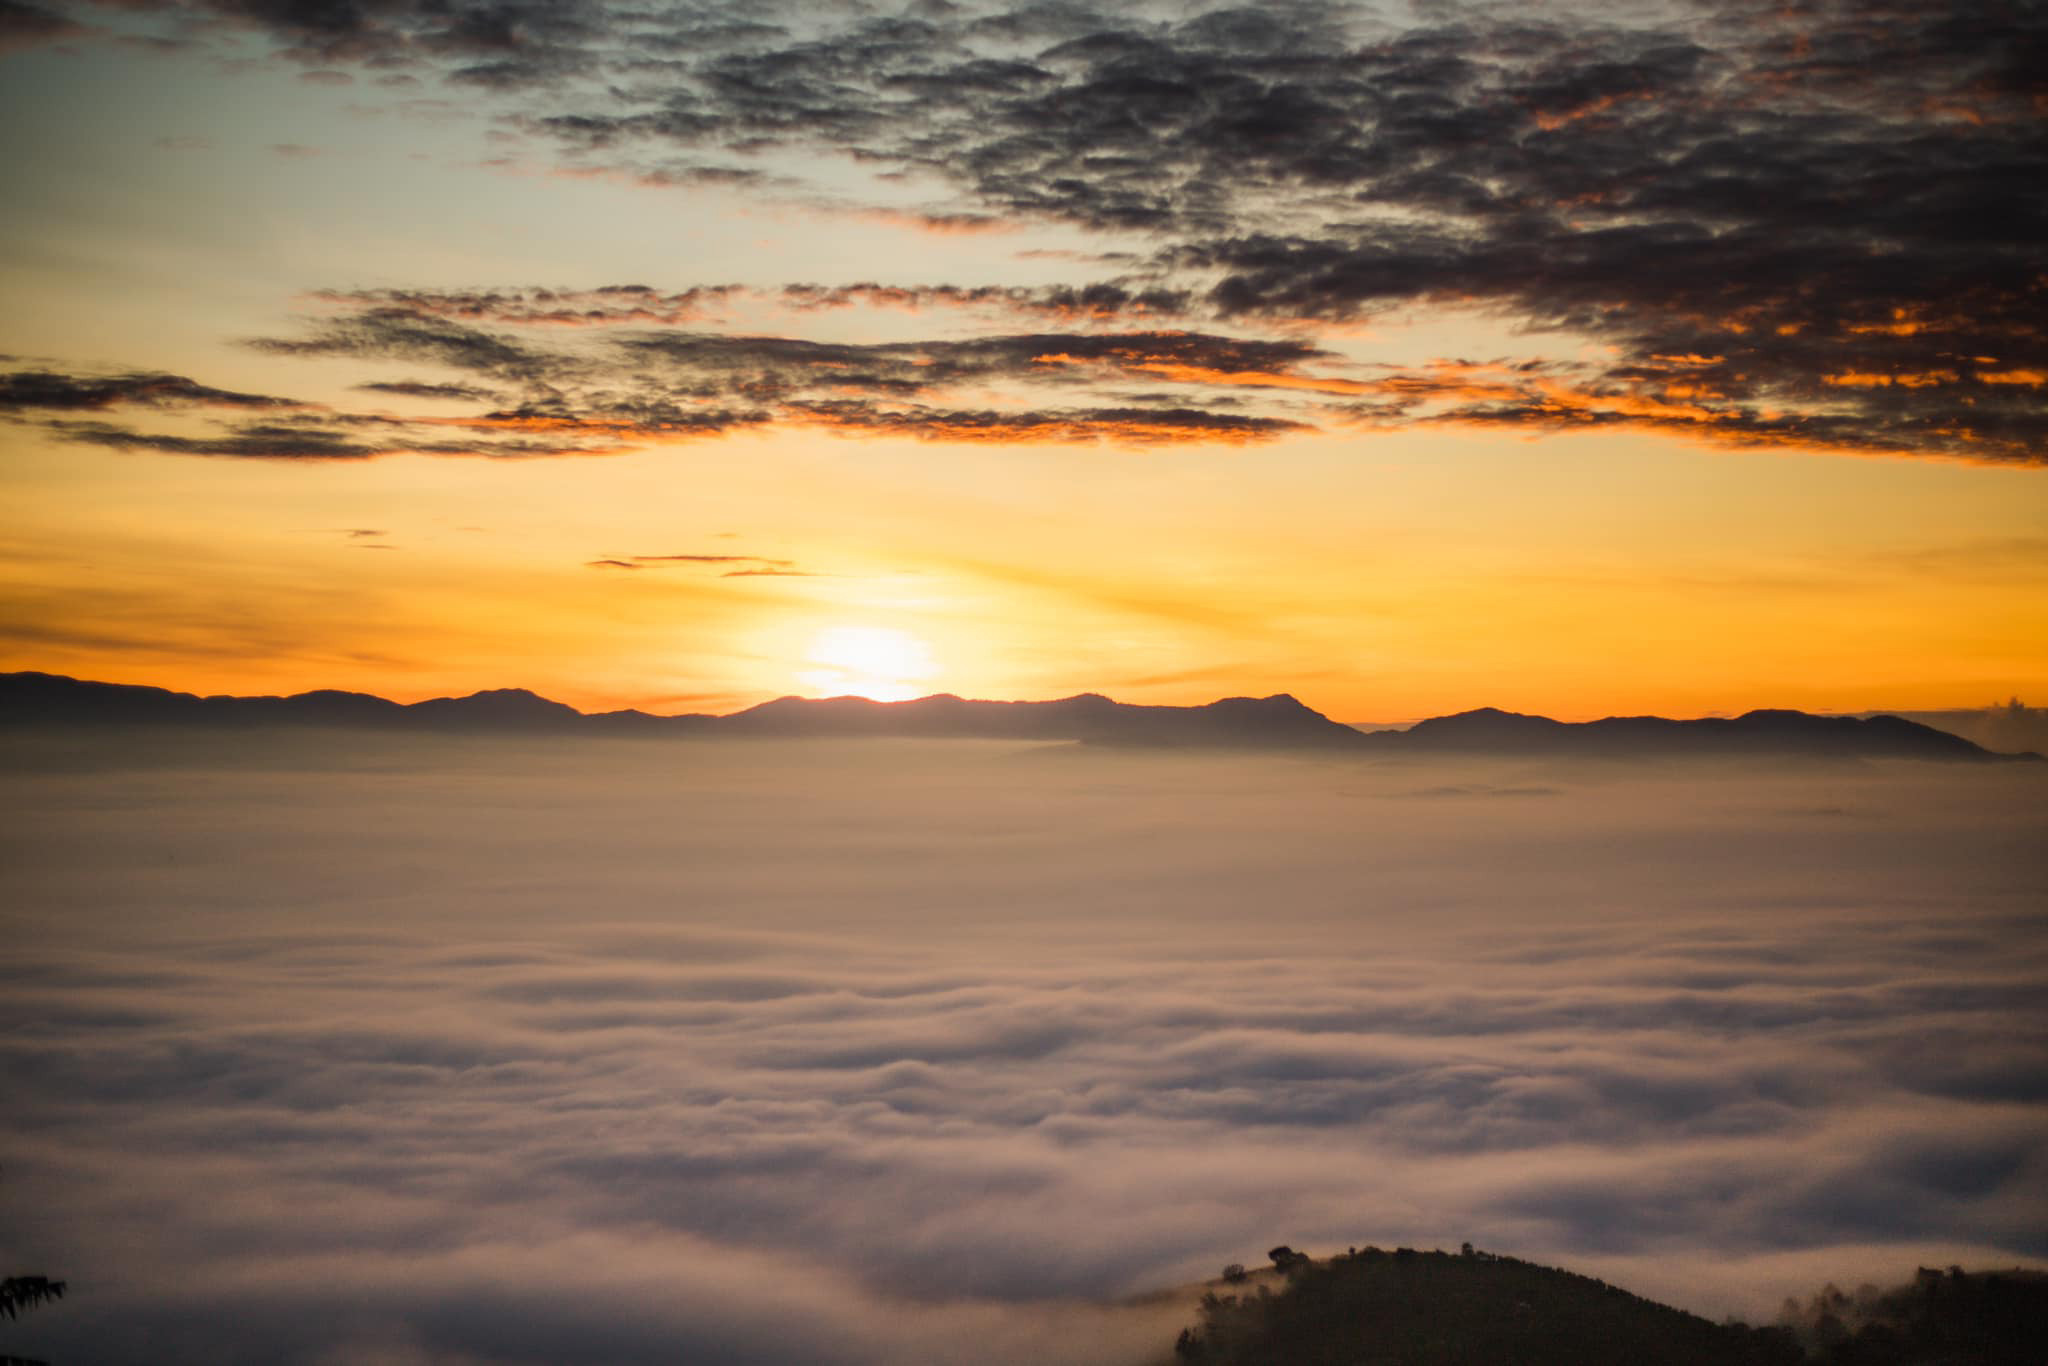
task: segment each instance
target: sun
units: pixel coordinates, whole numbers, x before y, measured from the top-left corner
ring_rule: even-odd
[[[814,667],[797,672],[797,681],[826,695],[857,695],[880,701],[901,701],[922,695],[927,689],[922,685],[939,671],[927,643],[900,629],[844,625],[827,628],[813,638],[804,659]]]

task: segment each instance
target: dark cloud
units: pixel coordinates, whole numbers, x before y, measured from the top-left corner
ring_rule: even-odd
[[[771,183],[779,179],[757,169],[732,165],[666,162],[635,169],[634,178],[641,184],[653,187],[698,186],[749,186]]]
[[[587,562],[587,567],[627,569],[631,570],[670,567],[707,567],[724,569],[723,577],[777,576],[796,577],[812,577],[808,573],[796,570],[792,560],[735,554],[665,554],[661,555],[632,555],[607,557]]]
[[[594,56],[587,46],[615,30],[615,18],[593,0],[454,0],[367,0],[336,3],[331,0],[125,0],[124,8],[234,29],[255,29],[274,39],[283,57],[321,71],[360,64],[377,70],[430,63],[456,78],[484,84],[510,84],[558,79],[590,69]]]
[[[635,442],[714,436],[766,422],[767,414],[700,407],[685,408],[664,400],[607,400],[595,408],[581,409],[558,396],[547,400],[469,417],[412,418],[412,426],[466,429],[481,432],[520,432]],[[388,419],[354,419],[384,422]]]
[[[378,306],[346,317],[323,320],[311,327],[312,336],[298,339],[256,339],[248,343],[257,349],[283,355],[337,356],[429,362],[489,375],[510,381],[533,379],[562,363],[560,358],[533,351],[505,336],[488,333],[414,307]]]
[[[0,380],[0,413],[103,410],[117,405],[303,408],[291,421],[237,425],[212,434],[147,432],[107,421],[45,420],[66,440],[115,449],[273,459],[363,459],[398,453],[527,458],[611,453],[649,444],[793,424],[849,435],[893,435],[923,440],[1107,442],[1131,445],[1261,441],[1312,428],[1297,416],[1236,411],[1245,392],[1347,398],[1371,391],[1367,382],[1319,373],[1335,356],[1311,343],[1177,331],[1028,333],[899,343],[854,344],[625,325],[625,317],[643,314],[652,291],[623,287],[590,294],[626,300],[591,339],[549,340],[561,297],[547,291],[372,297],[359,312],[310,320],[306,336],[249,343],[272,354],[443,365],[503,387],[423,380],[368,381],[358,389],[405,396],[491,401],[499,405],[468,415],[412,416],[321,410],[289,400],[217,390],[177,376],[135,375],[107,379],[25,371]],[[1045,406],[1031,392],[1050,386],[1085,388],[1120,378],[1170,382],[1179,389],[1125,395],[1114,404]],[[1008,406],[962,407],[943,400],[970,387],[980,396],[1007,388]],[[524,332],[476,327],[453,316],[503,318],[516,314]]]
[[[451,420],[440,427],[425,419],[414,422],[365,415],[325,414],[285,423],[238,423],[201,435],[140,431],[124,425],[101,421],[57,420],[42,425],[64,441],[122,451],[286,461],[362,460],[402,454],[520,459],[616,454],[641,441],[680,434],[715,434],[726,427],[707,415],[696,427],[655,430],[590,423],[536,422],[499,417]],[[449,426],[478,433],[450,438]]]
[[[228,434],[196,437],[138,432],[108,423],[64,423],[53,428],[69,441],[119,450],[140,450],[175,454],[282,460],[361,460],[387,452],[320,428],[260,424],[241,427]]]
[[[307,338],[256,340],[254,346],[278,354],[437,363],[525,389],[529,401],[476,416],[412,419],[413,424],[646,441],[794,422],[850,434],[889,434],[936,440],[1106,440],[1133,444],[1261,440],[1311,428],[1296,416],[1213,411],[1237,405],[1236,391],[1291,391],[1348,397],[1366,391],[1360,382],[1317,373],[1335,354],[1300,339],[1256,339],[1186,331],[1018,333],[894,343],[837,343],[790,337],[633,326],[643,318],[696,309],[697,295],[660,296],[640,286],[576,294],[542,290],[327,294],[327,303],[359,303],[357,312],[311,320]],[[1045,386],[1088,387],[1107,379],[1170,381],[1186,389],[1131,397],[1114,406],[1045,408],[1028,391]],[[967,409],[936,401],[969,386],[980,392],[1009,385],[1014,406]],[[558,343],[544,333],[561,321],[594,328],[595,336]]]
[[[749,562],[767,565],[785,566],[794,562],[786,560],[769,560],[754,556],[722,554],[667,554],[663,555],[642,555],[632,557],[639,561],[649,563],[724,564]]]
[[[1252,383],[1298,380],[1302,363],[1331,358],[1329,353],[1309,343],[1235,338],[1203,333],[1153,331],[1129,333],[1038,333],[989,336],[975,339],[863,344],[815,342],[798,338],[674,332],[648,333],[621,339],[620,351],[639,360],[658,362],[693,381],[727,387],[758,399],[812,390],[911,395],[937,393],[962,383],[995,380],[1066,383],[1101,377],[1184,378],[1206,383],[1229,383],[1234,376]]]
[[[797,283],[757,293],[796,311],[849,305],[994,310],[1094,324],[1187,319],[1214,333],[1297,329],[1445,307],[1475,313],[1514,331],[1597,342],[1590,359],[1463,396],[1414,365],[1317,424],[1649,429],[1698,440],[2031,464],[2048,460],[2048,310],[2039,243],[2048,239],[2048,156],[2035,132],[2048,91],[2048,26],[2038,5],[1736,0],[1594,14],[1557,6],[1426,9],[1401,24],[1363,7],[1304,2],[1179,14],[1075,4],[931,6],[890,18],[855,7],[751,12],[414,0],[340,6],[271,0],[144,6],[264,30],[286,58],[326,71],[414,68],[471,86],[546,92],[505,118],[555,145],[566,167],[671,183],[766,182],[764,153],[832,151],[889,178],[924,174],[949,187],[945,202],[887,213],[920,229],[968,230],[1025,219],[1068,223],[1109,237],[1117,279],[1052,286]],[[738,297],[732,285],[678,290],[363,291],[329,297],[352,313],[276,350],[434,361],[525,386],[602,386],[661,399],[737,393],[753,404],[880,399],[939,405],[934,383],[973,372],[1027,375],[999,337],[925,346],[935,369],[912,371],[913,348],[670,333],[616,346],[608,378],[502,329],[543,324],[693,326]],[[1187,370],[1254,371],[1178,357]],[[1130,364],[1098,354],[1096,378]],[[837,367],[843,393],[817,394]]]
[[[945,285],[898,286],[867,283],[838,286],[795,284],[784,286],[778,294],[783,303],[797,309],[841,308],[856,305],[910,309],[941,307],[983,308],[1072,319],[1113,319],[1123,317],[1179,317],[1189,312],[1195,297],[1187,290],[1135,287],[1105,281],[1081,286],[967,286]]]
[[[1187,408],[1093,408],[1014,411],[945,409],[916,405],[889,405],[857,400],[815,400],[789,404],[792,420],[821,426],[836,433],[901,436],[930,441],[989,442],[1107,442],[1126,446],[1202,442],[1237,444],[1262,441],[1310,429],[1307,424],[1279,418],[1253,417]]]
[[[699,319],[737,292],[737,286],[707,286],[666,294],[641,285],[615,285],[586,290],[535,288],[508,290],[380,290],[324,291],[312,296],[317,300],[368,312],[388,309],[396,316],[412,315],[525,326],[539,325],[592,326],[634,323],[673,324]]]
[[[637,42],[676,25],[662,68],[599,96],[578,65],[624,23],[585,6],[552,26],[500,18],[485,26],[520,53],[514,79],[550,83],[572,109],[525,120],[576,157],[620,156],[630,149],[836,147],[883,169],[932,171],[955,185],[962,204],[926,215],[936,224],[1032,216],[1150,238],[1151,283],[1071,290],[1074,315],[1202,310],[1243,324],[1346,320],[1416,305],[1479,307],[1526,328],[1587,336],[1616,349],[1562,397],[1540,393],[1427,413],[1427,420],[1510,427],[1646,426],[1711,440],[2037,463],[2048,439],[2048,340],[2038,244],[2048,236],[2048,165],[2036,136],[2048,38],[2038,6],[1824,3],[1766,6],[1732,2],[1654,14],[1592,16],[1483,7],[1398,28],[1336,5],[1286,5],[1156,20],[1080,6],[939,10],[912,19],[826,14],[800,32],[634,16]],[[790,302],[997,303],[1057,309],[1056,291],[791,286]],[[403,33],[423,52],[435,21],[404,5],[340,30]],[[288,40],[334,29],[296,13],[273,21]]]
[[[92,30],[63,14],[41,6],[17,0],[0,0],[0,53],[32,47],[44,43],[87,34]]]
[[[476,401],[496,401],[501,397],[491,391],[469,385],[415,381],[393,381],[389,382],[369,382],[355,386],[358,390],[421,398],[440,398]]]
[[[20,371],[0,375],[0,415],[33,410],[70,411],[99,411],[125,405],[164,407],[183,405],[237,408],[289,408],[302,406],[291,400],[211,388],[185,377],[161,373],[134,373],[104,377],[36,371]]]

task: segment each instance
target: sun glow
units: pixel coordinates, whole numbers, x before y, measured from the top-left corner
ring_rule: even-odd
[[[815,666],[795,674],[799,683],[827,695],[859,695],[879,701],[899,701],[917,697],[929,690],[923,684],[939,671],[927,643],[903,631],[889,628],[858,626],[834,626],[819,633],[809,645],[805,661]]]

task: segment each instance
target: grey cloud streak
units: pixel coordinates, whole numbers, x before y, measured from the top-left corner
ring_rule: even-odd
[[[1381,391],[1379,386],[1319,374],[1333,353],[1299,340],[1259,340],[1177,330],[1019,333],[895,343],[842,343],[629,325],[653,313],[637,286],[585,292],[585,297],[630,299],[621,313],[577,309],[574,329],[557,326],[565,295],[554,291],[382,292],[358,300],[355,312],[309,319],[298,337],[253,339],[251,347],[274,355],[446,366],[480,382],[362,381],[357,390],[400,398],[458,400],[495,405],[466,415],[366,413],[215,389],[177,375],[132,375],[112,379],[39,371],[0,376],[0,419],[38,425],[67,441],[119,450],[277,460],[357,460],[404,453],[513,459],[612,454],[646,445],[794,425],[845,435],[976,442],[1251,443],[1314,429],[1304,405],[1268,404],[1273,411],[1237,412],[1246,394],[1286,391],[1346,395]],[[300,411],[270,421],[218,424],[212,433],[146,431],[109,419],[43,415],[121,409],[294,408]],[[1174,392],[1118,394],[1107,384],[1130,381],[1181,383]],[[1046,404],[1044,392],[1084,391],[1098,402]],[[961,407],[956,396],[969,391],[985,406],[993,385],[1003,406]]]
[[[586,567],[630,570],[672,568],[699,568],[719,571],[721,577],[817,577],[813,573],[797,569],[793,560],[738,554],[668,554],[650,555],[637,554],[622,556],[606,556],[586,562]]]
[[[993,745],[691,749],[600,742],[494,748],[433,741],[400,754],[316,741],[233,768],[164,736],[142,751],[15,736],[8,982],[1,1050],[14,1122],[5,1150],[8,1254],[72,1277],[80,1299],[22,1324],[21,1349],[104,1362],[392,1360],[1141,1361],[1171,1342],[1174,1310],[1117,1312],[1076,1304],[1190,1279],[1270,1246],[1484,1240],[1708,1311],[1763,1310],[1828,1278],[1896,1278],[1917,1261],[2048,1259],[2048,1057],[2041,1048],[2040,777],[2021,766],[1960,776],[1906,766],[1785,773],[1113,758]]]
[[[289,408],[301,406],[288,399],[223,390],[203,385],[184,377],[162,373],[90,375],[43,371],[20,371],[0,375],[0,413],[14,414],[29,411],[101,411],[125,404],[152,407],[198,406],[236,408]]]

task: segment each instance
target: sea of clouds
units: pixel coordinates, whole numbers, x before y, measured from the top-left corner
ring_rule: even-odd
[[[0,1271],[65,1277],[69,1296],[0,1329],[0,1349],[68,1363],[1065,1363],[1134,1366],[1162,1359],[1189,1312],[1183,1286],[1282,1242],[1320,1254],[1356,1244],[1481,1247],[1573,1267],[1700,1312],[1762,1315],[1825,1281],[1904,1280],[1916,1264],[2012,1265],[2048,1258],[2048,765],[1636,766],[1121,754],[989,743],[698,743],[161,735],[6,740],[0,1029]]]

